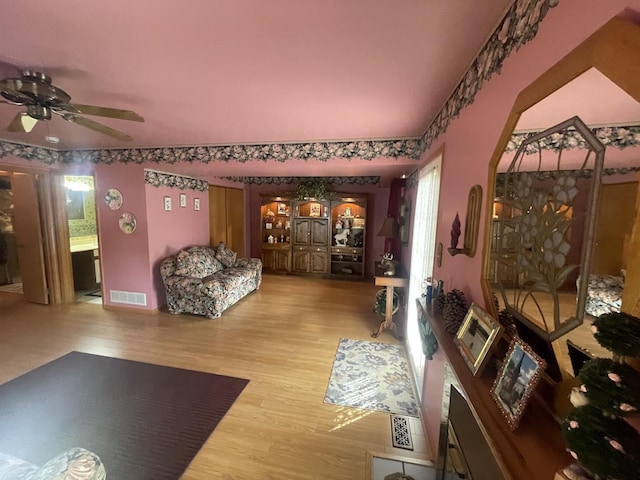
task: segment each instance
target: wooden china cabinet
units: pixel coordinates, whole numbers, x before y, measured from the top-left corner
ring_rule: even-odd
[[[366,210],[366,196],[351,196],[341,193],[331,193],[331,200],[295,199],[292,191],[278,195],[274,194],[263,195],[261,202],[261,232],[263,269],[268,272],[312,274],[340,277],[364,278],[364,273]]]
[[[298,273],[305,273],[324,274],[329,273],[329,236],[330,232],[329,221],[329,202],[310,199],[308,200],[297,200],[293,202],[294,215],[293,222],[292,251],[292,271]]]
[[[263,268],[265,271],[286,273],[291,271],[291,196],[268,195],[261,198],[261,226],[262,256]]]
[[[330,272],[333,276],[364,278],[364,266],[366,231],[366,214],[367,202],[366,197],[341,195],[331,201],[331,261]]]

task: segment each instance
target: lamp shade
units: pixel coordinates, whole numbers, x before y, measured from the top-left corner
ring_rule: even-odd
[[[382,237],[389,238],[397,238],[399,235],[399,229],[395,217],[390,216],[386,217],[380,230],[377,235]]]

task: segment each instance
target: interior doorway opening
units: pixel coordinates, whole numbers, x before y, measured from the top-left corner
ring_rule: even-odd
[[[102,303],[102,297],[100,261],[96,212],[94,180],[92,176],[76,176],[64,175],[65,203],[69,234],[69,248],[71,255],[75,300],[80,302],[91,303]]]

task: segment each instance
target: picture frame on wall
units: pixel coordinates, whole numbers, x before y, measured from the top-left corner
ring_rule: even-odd
[[[180,207],[182,208],[186,208],[187,204],[187,196],[185,193],[181,193],[179,197]]]
[[[494,346],[501,331],[501,326],[486,312],[473,302],[454,339],[454,343],[458,346],[459,351],[471,370],[474,376],[479,375],[489,359]]]
[[[164,196],[164,211],[171,211],[172,209],[172,201],[170,196]]]
[[[199,211],[200,209],[200,199],[198,198],[194,198],[194,209],[195,211]]]
[[[516,429],[526,406],[546,366],[546,362],[533,351],[531,347],[516,337],[511,343],[509,349],[491,390],[491,394],[503,415],[512,431]]]
[[[278,203],[277,206],[277,214],[287,214],[288,212],[288,208],[286,204],[284,203]]]

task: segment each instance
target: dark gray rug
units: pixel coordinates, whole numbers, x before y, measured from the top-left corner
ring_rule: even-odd
[[[109,480],[177,480],[247,384],[249,380],[75,352],[66,355],[0,386],[0,451],[40,465],[69,448],[82,447],[97,453],[104,462]]]

